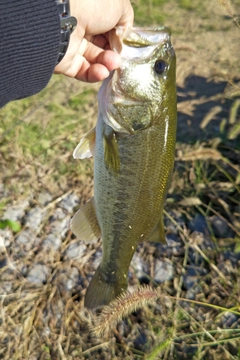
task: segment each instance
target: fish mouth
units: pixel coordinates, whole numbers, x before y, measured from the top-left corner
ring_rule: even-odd
[[[171,32],[169,28],[164,26],[155,28],[156,29],[149,28],[135,27],[133,28],[129,27],[125,28],[121,26],[117,26],[111,34],[109,40],[110,44],[110,48],[114,51],[118,52],[123,58],[132,58],[132,54],[129,55],[129,48],[141,49],[141,57],[145,56],[142,51],[144,47],[149,48],[149,47],[158,45],[165,42],[170,42]],[[125,50],[127,47],[127,55]]]

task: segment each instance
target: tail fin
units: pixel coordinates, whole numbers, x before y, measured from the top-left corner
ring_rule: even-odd
[[[85,300],[84,304],[86,308],[93,309],[108,304],[124,291],[127,289],[127,280],[124,284],[115,282],[108,283],[104,278],[99,267],[98,267],[90,283],[85,296]]]

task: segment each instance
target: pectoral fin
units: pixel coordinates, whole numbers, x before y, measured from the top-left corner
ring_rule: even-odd
[[[162,217],[159,222],[155,228],[153,230],[149,237],[143,240],[150,242],[159,242],[165,244],[167,244],[165,236],[164,226],[163,221]]]
[[[73,217],[70,224],[72,232],[73,232],[78,239],[88,242],[88,243],[96,241],[101,235],[101,230],[98,223],[96,215],[95,207],[94,202],[94,198],[91,198],[81,209],[76,212],[76,213]]]
[[[95,150],[96,134],[95,127],[81,139],[79,143],[75,149],[73,153],[73,156],[76,160],[77,158],[80,159],[89,158],[94,155]]]
[[[115,173],[118,173],[120,169],[120,161],[118,148],[118,144],[115,131],[109,126],[107,125],[106,124],[105,129],[103,134],[104,150],[104,158],[105,164],[107,169]]]

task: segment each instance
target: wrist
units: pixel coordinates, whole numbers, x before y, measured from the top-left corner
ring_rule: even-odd
[[[58,7],[59,12],[60,26],[61,30],[60,31],[60,45],[58,57],[57,62],[57,64],[59,64],[65,55],[67,51],[70,42],[70,38],[72,33],[75,29],[77,25],[77,19],[73,16],[71,15],[70,11],[70,7],[69,0],[55,0],[56,3]]]
[[[86,26],[85,21],[86,16],[86,12],[84,9],[84,2],[79,0],[69,0],[70,10],[70,12],[71,16],[75,17],[77,21],[77,25],[75,30],[74,31],[74,35],[78,34],[77,35],[78,37],[83,39],[85,35],[85,30]],[[84,15],[85,13],[85,16],[82,15]]]

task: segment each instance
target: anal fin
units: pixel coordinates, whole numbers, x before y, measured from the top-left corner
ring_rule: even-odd
[[[158,223],[153,230],[148,238],[145,238],[144,241],[153,242],[159,242],[163,244],[167,244],[165,234],[163,220],[162,216]]]
[[[84,206],[77,211],[71,220],[70,226],[72,231],[77,238],[84,241],[88,242],[88,243],[96,241],[101,235],[101,230],[99,226],[96,214],[94,202],[94,198],[91,198]]]

